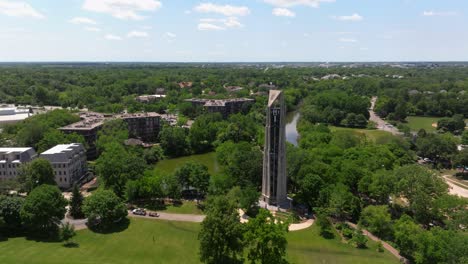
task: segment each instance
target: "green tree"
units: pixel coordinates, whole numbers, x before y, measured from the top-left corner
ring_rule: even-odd
[[[72,195],[70,203],[70,214],[73,218],[78,219],[82,218],[84,215],[82,211],[82,207],[83,201],[84,199],[82,194],[81,193],[77,184],[74,184],[73,187],[72,191]]]
[[[164,126],[160,134],[160,138],[161,146],[167,156],[173,157],[177,157],[185,155],[190,152],[190,148],[189,143],[187,139],[187,129],[180,127]]]
[[[239,220],[239,215],[235,206],[230,200],[222,196],[211,198],[207,203],[206,216],[201,225],[201,229],[198,238],[200,242],[200,260],[204,263],[212,264],[223,263],[242,263],[242,253],[244,248],[243,237],[243,227]]]
[[[270,263],[289,263],[286,259],[286,253],[287,243],[286,234],[288,230],[288,223],[283,223],[276,221],[272,214],[268,211],[261,208],[259,214],[254,218],[250,219],[247,225],[247,230],[245,234],[245,239],[248,243],[248,259],[253,263],[269,264]]]
[[[464,145],[468,145],[468,131],[464,131],[462,134],[462,140],[461,138],[462,142],[460,142]]]
[[[367,244],[368,240],[367,238],[363,233],[361,229],[356,229],[351,240],[352,244],[353,242],[357,248],[367,248]]]
[[[320,235],[325,238],[327,239],[331,239],[334,238],[333,226],[332,225],[326,214],[322,213],[317,214],[316,219],[316,223],[317,225],[320,229]]]
[[[70,239],[77,235],[76,234],[74,226],[68,222],[64,224],[63,224],[60,231],[60,236],[63,241],[65,241],[65,245],[67,246],[71,244]]]
[[[106,149],[96,161],[96,171],[100,178],[103,182],[105,187],[113,190],[119,197],[123,197],[127,180],[135,180],[142,176],[146,167],[146,162],[140,157],[133,152],[129,152],[121,145],[114,142],[107,145]]]
[[[125,140],[129,139],[128,126],[123,120],[119,119],[114,119],[104,123],[102,129],[99,131],[96,146],[98,153],[102,153],[106,150],[107,146],[111,145],[115,143],[123,145]]]
[[[394,235],[395,239],[394,240],[398,247],[402,255],[410,259],[413,259],[419,243],[418,239],[418,235],[425,231],[411,219],[408,215],[404,215],[394,223]]]
[[[41,158],[37,158],[31,162],[23,165],[20,171],[19,181],[21,182],[24,190],[28,192],[32,191],[35,187],[45,184],[52,185],[56,185],[54,173],[51,165],[49,161],[45,159]]]
[[[365,227],[372,233],[383,239],[389,239],[393,236],[392,225],[392,221],[391,216],[389,212],[388,206],[383,205],[381,206],[369,206],[363,209],[361,213],[359,224]]]
[[[125,205],[121,199],[115,195],[115,193],[109,190],[99,190],[89,197],[86,198],[83,205],[83,211],[88,220],[88,224],[95,228],[99,229],[104,230],[110,227],[116,223],[124,219],[127,215],[127,210]]]
[[[69,203],[64,198],[58,187],[49,185],[41,185],[32,190],[26,198],[20,213],[22,219],[26,226],[32,229],[32,230],[42,232],[56,229],[58,225],[65,215],[66,210],[65,206]]]
[[[20,214],[22,206],[24,202],[23,198],[16,197],[12,197],[0,196],[0,218],[2,218],[8,229],[12,231],[21,227],[21,216]]]

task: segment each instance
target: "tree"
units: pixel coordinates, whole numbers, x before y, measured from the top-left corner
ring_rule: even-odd
[[[164,153],[163,149],[159,146],[154,146],[148,149],[144,149],[143,153],[143,157],[148,165],[152,165],[163,159],[164,159]]]
[[[367,248],[367,244],[368,240],[366,236],[365,236],[360,228],[356,230],[355,231],[351,240],[352,244],[353,242],[357,248]]]
[[[467,169],[468,165],[468,148],[466,148],[456,154],[455,155],[453,161],[454,165],[463,167],[463,170],[464,172],[466,167]]]
[[[252,216],[256,215],[258,207],[258,203],[260,195],[256,188],[252,186],[248,186],[244,188],[237,186],[232,188],[227,195],[230,199],[237,202],[238,207],[244,210],[247,215]]]
[[[333,226],[332,225],[326,214],[325,215],[322,211],[321,213],[317,214],[316,220],[316,224],[319,226],[320,230],[320,235],[325,238],[328,239],[334,238]]]
[[[270,263],[289,263],[286,259],[286,251],[287,243],[286,234],[288,230],[288,223],[281,223],[280,221],[276,221],[272,214],[268,211],[261,208],[259,214],[254,218],[250,219],[247,225],[247,230],[245,234],[245,239],[248,243],[248,259],[253,263],[269,264]]]
[[[20,172],[19,180],[22,184],[25,191],[29,192],[38,186],[45,184],[52,185],[56,185],[55,179],[54,172],[50,163],[48,160],[41,158],[36,158],[32,162],[22,165]]]
[[[439,120],[437,126],[437,130],[440,130],[444,132],[449,132],[457,134],[462,134],[460,133],[464,131],[466,124],[463,115],[455,115],[451,118],[443,118]]]
[[[86,198],[83,205],[83,211],[85,215],[88,219],[88,223],[93,227],[104,230],[110,227],[114,224],[124,219],[127,215],[127,210],[125,205],[121,199],[117,197],[115,193],[109,190],[99,190],[89,197]]]
[[[82,206],[84,198],[83,197],[79,189],[77,184],[74,184],[73,187],[72,191],[72,195],[70,203],[70,214],[73,218],[78,219],[82,218],[84,216],[82,210]]]
[[[319,206],[318,201],[320,195],[320,191],[325,184],[321,177],[315,174],[308,174],[298,183],[299,191],[297,195],[297,200],[305,204],[311,209]]]
[[[140,157],[133,152],[129,152],[121,145],[115,142],[107,145],[106,149],[96,161],[96,171],[106,188],[112,189],[119,197],[123,197],[127,180],[134,180],[142,176],[146,167],[146,162]]]
[[[341,184],[336,184],[338,185],[332,187],[330,197],[328,201],[328,207],[331,214],[339,219],[350,219],[356,217],[360,209],[359,201],[358,198],[353,195],[345,185]]]
[[[67,202],[58,188],[59,187],[48,185],[41,185],[32,190],[26,198],[20,213],[22,219],[26,226],[32,229],[32,230],[42,232],[56,229],[58,225],[65,215]]]
[[[102,128],[98,134],[98,138],[96,142],[96,147],[99,154],[105,151],[108,145],[115,143],[123,145],[124,141],[128,139],[129,137],[128,129],[128,125],[123,120],[119,119],[114,119],[104,123]]]
[[[219,196],[210,199],[207,203],[206,216],[201,225],[201,229],[198,238],[200,242],[200,260],[205,263],[211,264],[224,263],[242,263],[242,254],[244,246],[243,239],[243,227],[239,220],[239,215],[235,206],[230,200],[223,196]]]
[[[203,196],[208,191],[210,176],[208,172],[208,168],[203,164],[192,161],[186,163],[180,167],[175,171],[175,176],[178,180],[180,185],[185,189],[189,189],[191,186],[197,190],[198,194]]]
[[[190,129],[189,136],[189,141],[192,148],[196,153],[203,153],[212,150],[217,137],[218,132],[223,129],[228,124],[225,122],[223,122],[222,117],[220,113],[214,114],[208,114],[202,115],[197,118],[193,124]]]
[[[464,131],[462,134],[462,142],[460,142],[464,145],[468,145],[468,131]]]
[[[72,225],[68,222],[66,222],[66,223],[62,225],[62,227],[60,231],[60,235],[62,240],[65,241],[65,246],[67,246],[71,244],[70,239],[77,235],[76,234],[74,226]]]
[[[22,226],[21,225],[21,218],[20,211],[21,213],[21,208],[24,202],[23,198],[16,197],[12,197],[0,196],[0,219],[1,217],[8,228],[9,229],[17,229]]]
[[[429,158],[437,163],[440,161],[449,161],[452,155],[457,152],[457,146],[456,142],[454,138],[451,134],[437,135],[439,134],[429,134],[425,137],[419,138],[416,141],[416,145],[418,150],[418,154],[423,157]]]
[[[388,210],[388,206],[383,205],[381,206],[369,206],[363,209],[360,219],[359,224],[366,227],[370,232],[374,234],[383,239],[388,239],[392,237],[392,223],[391,216]]]
[[[416,251],[418,246],[418,235],[423,232],[423,229],[416,224],[408,215],[404,215],[395,222],[394,229],[394,233],[395,241],[402,255],[408,258],[413,259],[413,255]]]
[[[232,177],[236,183],[241,187],[249,185],[259,186],[261,184],[262,166],[262,152],[258,147],[246,142],[233,143],[231,140],[220,145],[216,150],[218,160],[223,167],[224,172],[230,177]]]
[[[161,146],[167,156],[173,157],[177,157],[185,155],[190,152],[189,144],[187,138],[187,129],[180,127],[168,126],[164,126],[160,134],[160,138]]]

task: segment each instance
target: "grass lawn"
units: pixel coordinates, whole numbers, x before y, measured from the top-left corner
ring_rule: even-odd
[[[197,236],[201,226],[196,223],[170,222],[158,220],[132,219],[130,225],[125,231],[109,234],[99,234],[86,230],[78,231],[74,241],[78,243],[80,247],[72,248],[66,248],[60,243],[37,242],[23,238],[13,238],[0,242],[0,263],[5,264],[45,264],[80,263],[95,264],[166,263],[198,263],[198,243]],[[314,226],[306,230],[288,233],[288,257],[295,264],[308,263],[393,263],[398,263],[397,259],[387,252],[383,253],[376,252],[376,244],[369,242],[370,248],[362,250],[356,249],[349,245],[341,243],[339,238],[327,240],[319,236],[318,227]]]
[[[74,241],[79,244],[79,248],[64,248],[61,243],[50,243],[30,241],[23,238],[14,238],[0,243],[0,263],[7,264],[11,263],[18,264],[35,264],[64,263],[71,264],[76,263],[123,264],[138,263],[142,264],[147,263],[198,263],[198,245],[197,236],[200,228],[200,224],[177,222],[170,222],[157,220],[131,219],[130,227],[122,232],[109,234],[97,234],[88,230],[78,231]]]
[[[203,211],[201,210],[197,207],[197,203],[194,201],[183,201],[182,204],[175,204],[177,205],[169,204],[162,205],[158,204],[154,205],[155,204],[137,204],[138,207],[142,207],[149,210],[154,210],[163,212],[167,213],[186,214],[203,214]]]
[[[312,227],[305,230],[288,233],[288,252],[289,260],[293,263],[300,263],[304,264],[312,263],[343,264],[352,264],[356,263],[363,264],[382,264],[391,263],[395,264],[399,263],[398,259],[386,251],[382,253],[377,252],[377,244],[372,241],[368,242],[369,249],[358,249],[348,244],[341,243],[341,237],[336,234],[335,239],[324,239],[319,234],[319,229],[315,224]]]
[[[185,162],[194,161],[203,164],[208,167],[208,170],[211,175],[218,173],[220,171],[220,167],[217,161],[216,154],[215,152],[212,152],[204,154],[187,156],[173,159],[168,159],[160,161],[155,165],[155,170],[165,171],[164,172],[170,173],[174,172],[177,168],[182,166]]]
[[[411,116],[406,118],[407,122],[406,124],[410,127],[411,131],[419,131],[420,129],[424,129],[428,132],[432,132],[436,131],[437,128],[432,126],[433,123],[437,123],[441,118],[442,117],[427,117]]]
[[[358,135],[364,135],[370,140],[374,141],[375,143],[384,144],[390,142],[394,137],[397,137],[386,131],[377,130],[365,129],[359,129],[340,127],[333,126],[329,126],[329,127],[332,132],[339,131],[349,131],[354,133]]]

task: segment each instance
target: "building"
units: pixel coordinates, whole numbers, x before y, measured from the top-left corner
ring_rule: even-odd
[[[59,187],[65,189],[72,187],[75,182],[77,182],[87,174],[87,165],[85,149],[83,145],[79,143],[72,143],[74,144],[58,145],[40,154],[40,157],[46,159],[51,163],[54,173],[56,182]]]
[[[255,102],[255,99],[243,98],[238,98],[234,99],[188,99],[184,101],[191,102],[195,106],[203,106],[207,113],[220,113],[224,118],[228,118],[230,115],[242,112],[248,110],[251,104]]]
[[[3,106],[0,106],[0,125],[9,124],[11,124],[24,120],[29,117],[33,115],[32,109],[28,108],[18,108],[14,106],[5,105],[1,105]]]
[[[16,178],[19,174],[19,170],[22,164],[27,163],[31,161],[38,156],[33,148],[0,148],[0,180],[5,180],[12,179]]]
[[[165,98],[167,96],[163,94],[156,94],[152,95],[146,95],[138,96],[135,100],[141,103],[149,103],[158,101]]]
[[[287,196],[287,184],[286,163],[286,159],[285,155],[286,149],[285,126],[286,122],[286,109],[284,101],[284,96],[281,90],[270,90],[269,95],[267,114],[267,120],[265,130],[265,141],[263,167],[262,188],[262,200],[268,204],[283,207],[288,206],[289,202]]]
[[[155,142],[157,139],[162,125],[161,120],[161,115],[157,113],[150,112],[146,113],[124,114],[114,116],[114,118],[118,118],[123,120],[128,124],[129,138],[137,138],[142,140],[146,142]]]
[[[99,113],[91,112],[84,112],[80,114],[81,121],[61,128],[59,128],[62,132],[70,134],[75,133],[83,136],[87,144],[87,152],[86,154],[88,159],[93,160],[97,157],[96,143],[98,135],[98,132],[102,127],[105,121],[109,119],[109,117]]]

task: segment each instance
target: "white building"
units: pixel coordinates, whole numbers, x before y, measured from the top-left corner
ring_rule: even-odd
[[[62,145],[58,145],[40,154],[40,157],[48,160],[51,164],[54,171],[55,178],[57,185],[61,188],[70,188],[73,184],[84,176],[87,172],[86,153],[85,149],[82,144],[78,143],[74,143],[72,144]]]
[[[27,108],[19,108],[12,106],[4,105],[0,105],[0,125],[5,124],[10,124],[18,122],[23,120],[31,116],[30,110]]]
[[[21,164],[29,162],[38,156],[37,155],[33,148],[0,148],[0,180],[15,179],[18,175]]]

